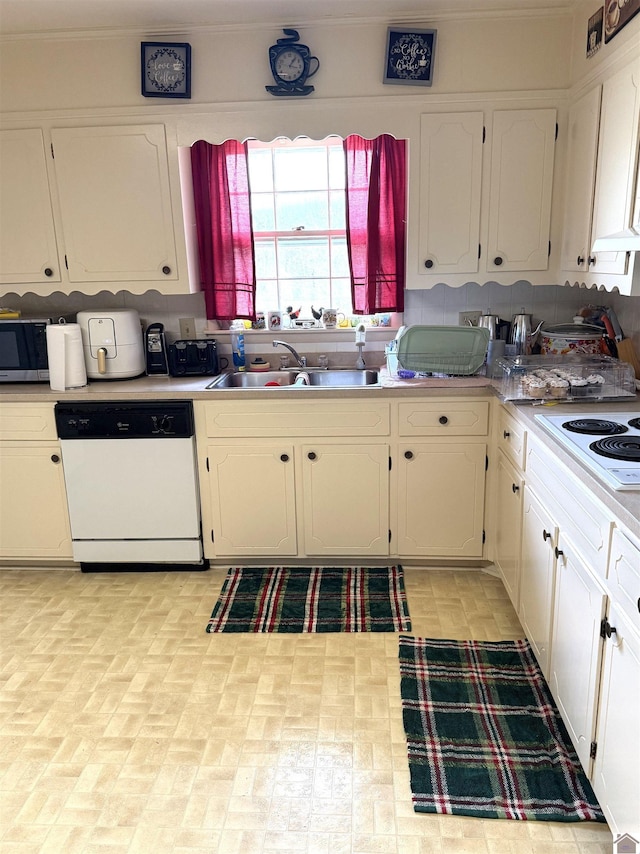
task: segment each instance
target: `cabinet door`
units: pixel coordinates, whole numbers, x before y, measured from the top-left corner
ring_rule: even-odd
[[[570,109],[568,126],[567,177],[562,250],[562,269],[566,271],[587,271],[589,264],[591,241],[591,226],[596,168],[601,95],[602,87],[598,86],[579,99]]]
[[[56,172],[70,282],[171,280],[177,278],[176,257],[164,125],[120,126],[56,129],[52,131]]]
[[[304,523],[304,550],[306,555],[385,555],[389,553],[389,450],[387,444],[334,444],[313,443],[302,446],[303,511]]]
[[[420,193],[420,226],[419,273],[440,276],[453,273],[474,273],[478,271],[480,234],[480,209],[482,174],[483,116],[481,112],[422,115],[421,119]]]
[[[65,487],[59,447],[57,443],[3,442],[0,446],[0,555],[4,558],[65,558],[72,559],[72,548]]]
[[[243,445],[224,446],[212,445],[207,448],[212,532],[204,531],[205,546],[209,549],[212,539],[215,556],[260,556],[264,555],[293,556],[297,554],[295,498],[294,456],[292,445],[287,443]]]
[[[621,231],[631,224],[633,197],[633,179],[637,153],[638,125],[638,94],[640,83],[640,61],[622,70],[603,84],[598,157],[592,231],[592,240]],[[627,252],[597,252],[591,268],[593,272],[604,273],[625,274],[627,267]]]
[[[524,489],[524,482],[522,478],[509,462],[504,458],[503,454],[499,454],[496,475],[496,528],[495,561],[500,570],[503,582],[516,612],[519,606],[521,536],[522,518],[522,497]]]
[[[545,678],[549,680],[550,653],[552,640],[551,636],[556,560],[554,550],[557,544],[558,529],[550,515],[534,497],[529,489],[525,489],[522,523],[522,543],[519,617],[523,628]]]
[[[546,270],[548,266],[551,205],[556,127],[556,111],[552,109],[499,111],[494,112],[491,170],[488,244],[486,266],[488,271],[509,271]]]
[[[600,625],[605,613],[606,597],[578,556],[573,543],[564,537],[560,532],[556,574],[555,599],[550,676],[550,687],[583,767],[589,774],[590,758],[590,747],[595,731],[598,681],[601,657]]]
[[[484,489],[485,481],[486,445],[482,443],[431,443],[409,442],[400,444],[394,461],[397,468],[397,505],[398,527],[397,550],[400,555],[444,557],[481,557],[483,552]]]
[[[605,640],[596,754],[593,778],[593,787],[614,836],[628,833],[636,839],[640,838],[640,638],[616,609],[612,606],[608,619],[615,632],[611,637]]]
[[[0,131],[0,257],[0,283],[4,284],[60,282],[60,272],[46,162],[46,157],[42,130],[34,129]]]

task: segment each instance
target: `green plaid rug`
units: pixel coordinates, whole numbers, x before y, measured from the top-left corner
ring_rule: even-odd
[[[400,665],[403,720],[406,733],[414,811],[493,818],[547,821],[605,820],[527,641],[493,642],[441,640],[400,637]]]
[[[230,568],[207,628],[207,632],[284,632],[295,633],[318,632],[395,632],[411,630],[405,593],[402,566],[381,568],[348,567],[344,568],[313,567]]]

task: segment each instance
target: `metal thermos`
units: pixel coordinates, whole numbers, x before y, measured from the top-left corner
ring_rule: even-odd
[[[532,320],[530,314],[521,313],[514,316],[511,326],[509,342],[515,349],[515,355],[530,355],[543,321],[541,321],[534,331],[532,328]]]

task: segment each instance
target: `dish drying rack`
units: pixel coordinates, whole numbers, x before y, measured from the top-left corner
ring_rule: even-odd
[[[419,375],[469,376],[476,373],[484,365],[489,341],[489,329],[479,327],[438,326],[412,326],[407,328],[397,340],[398,377],[403,375],[399,371],[405,371]]]

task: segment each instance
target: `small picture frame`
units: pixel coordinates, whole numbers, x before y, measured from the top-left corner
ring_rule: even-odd
[[[588,20],[586,57],[590,58],[601,48],[603,39],[604,7],[601,6]]]
[[[141,90],[144,97],[180,98],[187,99],[191,97],[191,46],[187,43],[155,42],[141,42]]]
[[[390,84],[432,86],[433,76],[437,30],[431,29],[396,27],[390,26],[387,31],[387,39],[383,83]]]

